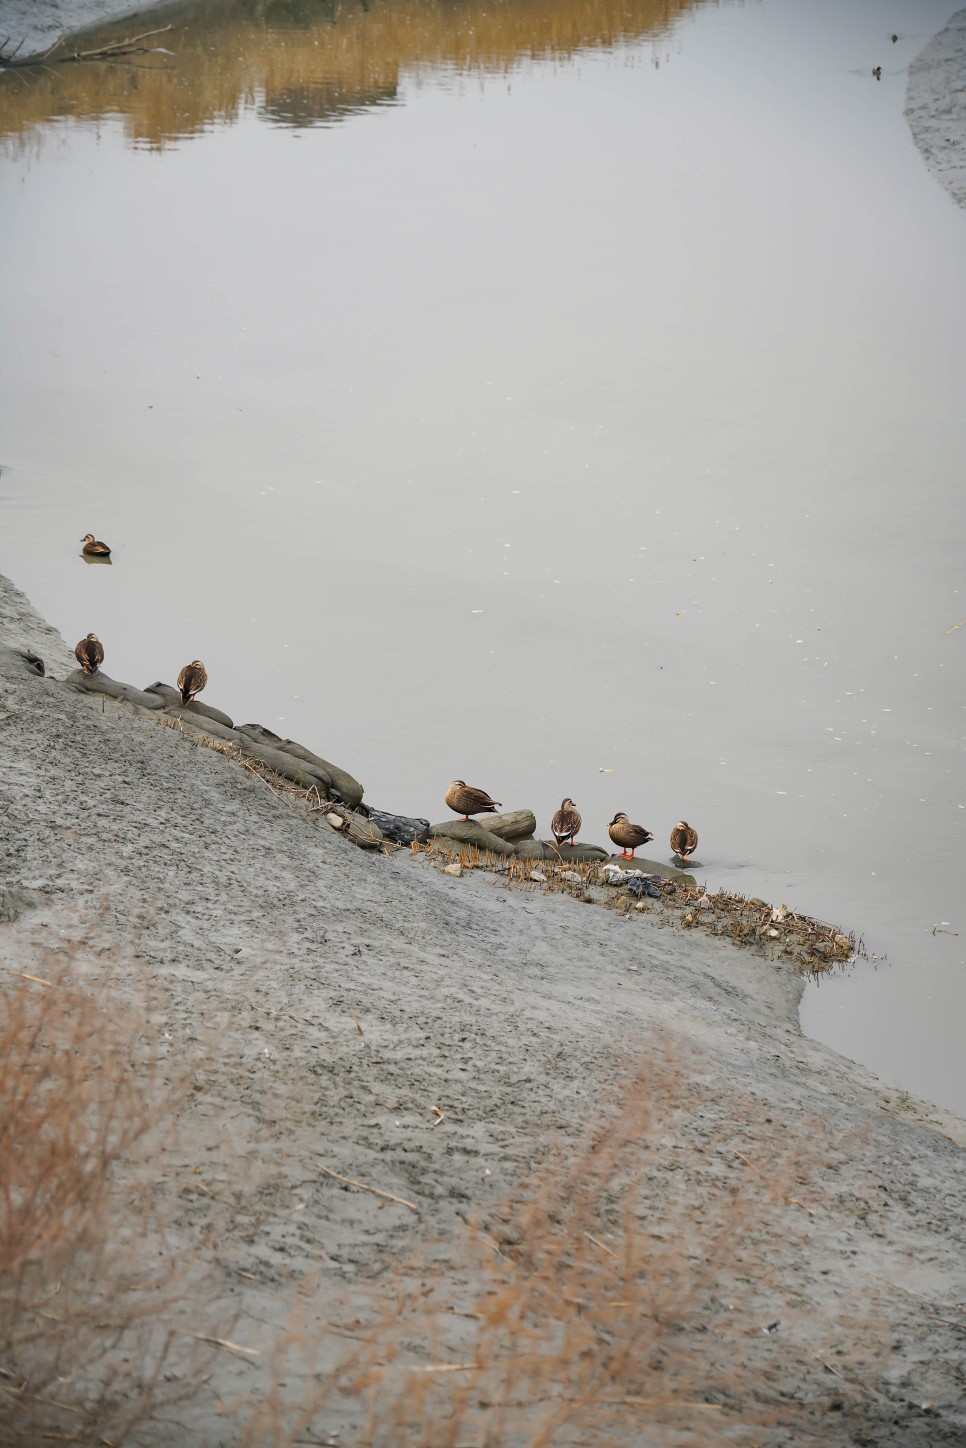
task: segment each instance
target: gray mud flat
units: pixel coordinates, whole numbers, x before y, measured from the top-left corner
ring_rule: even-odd
[[[172,1120],[160,1123],[153,1172],[155,1199],[193,1286],[174,1326],[245,1347],[217,1349],[198,1395],[138,1430],[137,1443],[216,1447],[242,1441],[225,1405],[245,1395],[263,1402],[280,1384],[295,1403],[347,1346],[384,1280],[425,1292],[428,1275],[455,1306],[472,1302],[486,1275],[480,1259],[460,1252],[470,1220],[493,1213],[537,1179],[543,1160],[576,1154],[625,1069],[637,1069],[663,1152],[735,1181],[764,1180],[778,1160],[796,1163],[793,1186],[772,1201],[778,1236],[751,1217],[744,1225],[749,1293],[724,1378],[744,1371],[769,1387],[777,1425],[764,1431],[745,1422],[738,1400],[708,1428],[698,1409],[689,1442],[960,1444],[966,1442],[964,1353],[966,1124],[883,1086],[861,1068],[800,1035],[796,1016],[802,985],[796,972],[734,947],[556,896],[510,889],[484,870],[444,876],[438,860],[408,851],[365,854],[227,759],[113,701],[64,686],[71,654],[14,589],[0,590],[0,893],[0,970],[36,972],[62,947],[72,968],[113,999],[144,1000],[144,1062],[159,1052],[172,1076],[187,1068],[192,1083]],[[709,1188],[705,1170],[672,1171],[641,1177],[647,1227],[660,1235],[669,1180],[699,1221]],[[393,1436],[367,1436],[360,1401],[344,1392],[304,1434],[304,1441],[386,1442]],[[625,1383],[626,1413],[603,1442],[667,1443],[659,1418],[632,1406],[641,1389]],[[693,1110],[668,1095],[665,1058],[700,1092]],[[296,1318],[305,1352],[280,1369],[276,1352]],[[863,1342],[842,1336],[842,1306],[862,1309]],[[12,649],[43,653],[49,674],[39,678]],[[785,1366],[790,1333],[807,1371]]]

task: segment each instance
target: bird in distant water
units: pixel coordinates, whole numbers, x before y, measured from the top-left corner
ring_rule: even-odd
[[[102,541],[95,539],[93,534],[88,533],[80,541],[83,543],[82,554],[92,557],[109,557],[111,553],[110,547]]]
[[[177,685],[181,693],[182,706],[186,706],[206,687],[208,680],[207,672],[203,663],[196,659],[182,668],[177,679]]]

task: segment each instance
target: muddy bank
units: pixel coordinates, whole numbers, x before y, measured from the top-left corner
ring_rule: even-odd
[[[444,1293],[448,1326],[433,1338],[414,1324],[384,1361],[422,1371],[463,1361],[488,1293],[514,1270],[521,1212],[504,1204],[539,1184],[551,1160],[566,1169],[625,1069],[642,1069],[637,1095],[650,1123],[623,1150],[655,1252],[684,1234],[686,1280],[696,1274],[719,1177],[730,1201],[756,1191],[698,1321],[665,1332],[662,1351],[685,1330],[691,1356],[713,1342],[718,1366],[701,1394],[724,1416],[711,1441],[786,1443],[812,1432],[828,1443],[962,1444],[966,1395],[959,1322],[966,1293],[964,1124],[879,1083],[861,1068],[801,1036],[796,1019],[802,979],[793,967],[640,912],[602,909],[484,869],[445,874],[445,859],[422,851],[362,852],[224,756],[106,696],[65,687],[71,655],[20,594],[5,582],[0,593],[0,886],[10,907],[0,931],[3,989],[44,989],[59,961],[97,999],[132,1003],[144,1022],[131,1068],[139,1093],[150,1093],[159,1058],[169,1078],[186,1069],[190,1084],[151,1148],[152,1199],[190,1281],[171,1327],[222,1342],[194,1399],[142,1426],[133,1442],[230,1445],[245,1441],[229,1404],[268,1397],[283,1379],[289,1404],[308,1400],[345,1349],[361,1353],[379,1286],[403,1316],[428,1293]],[[330,1395],[303,1435],[309,1441],[398,1442],[398,1429],[366,1430],[360,1395]],[[641,1383],[622,1382],[612,1441],[639,1443]],[[753,1394],[737,1390],[748,1371],[780,1426],[761,1431]],[[606,1219],[589,1235],[614,1256],[617,1223]],[[468,1224],[481,1217],[501,1253],[482,1252]],[[44,654],[49,672],[41,678],[16,649]]]
[[[966,206],[966,13],[966,8],[955,14],[944,28],[925,47],[909,68],[905,113],[915,141],[928,168],[960,206]]]

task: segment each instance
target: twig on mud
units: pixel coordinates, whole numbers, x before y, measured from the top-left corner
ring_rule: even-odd
[[[367,1185],[342,1175],[320,1164],[319,1169],[334,1179],[381,1198],[403,1205],[418,1214],[420,1209],[416,1204],[393,1194]]]
[[[101,45],[86,51],[78,51],[58,56],[52,64],[56,65],[118,59],[159,49],[158,47],[149,48],[139,44],[142,40],[171,31],[174,27],[169,25]],[[17,60],[16,57],[26,39],[25,35],[14,51],[7,55],[0,54],[0,69],[36,68],[43,65],[63,41],[59,38],[40,56]]]
[[[53,988],[54,983],[44,978],[38,977],[25,972],[12,969],[10,973],[21,977],[29,981],[43,985],[43,986]]]
[[[428,1374],[433,1373],[442,1373],[472,1370],[480,1370],[483,1365],[473,1362],[466,1363],[418,1365],[406,1365],[406,1371]]]
[[[963,620],[953,626],[945,631],[946,635],[947,635],[965,626],[966,626],[966,620]]]
[[[433,1129],[439,1126],[446,1118],[446,1113],[437,1106],[433,1105],[430,1109],[437,1115],[437,1119],[433,1124]]]
[[[12,710],[7,712],[0,716],[0,723],[16,715],[21,711],[17,710]]]
[[[249,1356],[260,1357],[261,1354],[259,1350],[248,1348],[228,1340],[212,1336],[187,1332],[185,1335],[200,1342],[224,1348],[231,1351]]]
[[[929,1314],[931,1315],[927,1315],[928,1320],[939,1322],[945,1326],[960,1331],[966,1331],[966,1322],[951,1321],[942,1317]]]
[[[600,1248],[612,1257],[616,1259],[618,1254],[595,1236],[585,1230],[584,1234],[587,1239]]]

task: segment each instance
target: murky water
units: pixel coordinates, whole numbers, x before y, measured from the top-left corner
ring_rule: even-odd
[[[619,807],[665,838],[682,815],[700,829],[700,879],[800,908],[857,930],[885,961],[808,989],[804,1027],[896,1083],[964,1111],[963,738],[963,377],[966,372],[966,219],[928,174],[902,120],[906,65],[955,8],[946,0],[690,5],[652,0],[321,6],[300,4],[181,6],[160,14],[170,55],[0,77],[0,315],[3,321],[0,564],[70,641],[97,630],[112,675],[144,685],[198,656],[208,664],[210,702],[298,738],[360,775],[375,805],[441,818],[443,788],[457,774],[547,821],[565,793],[577,800],[591,841]],[[86,568],[76,540],[91,530],[114,545],[112,568]]]

